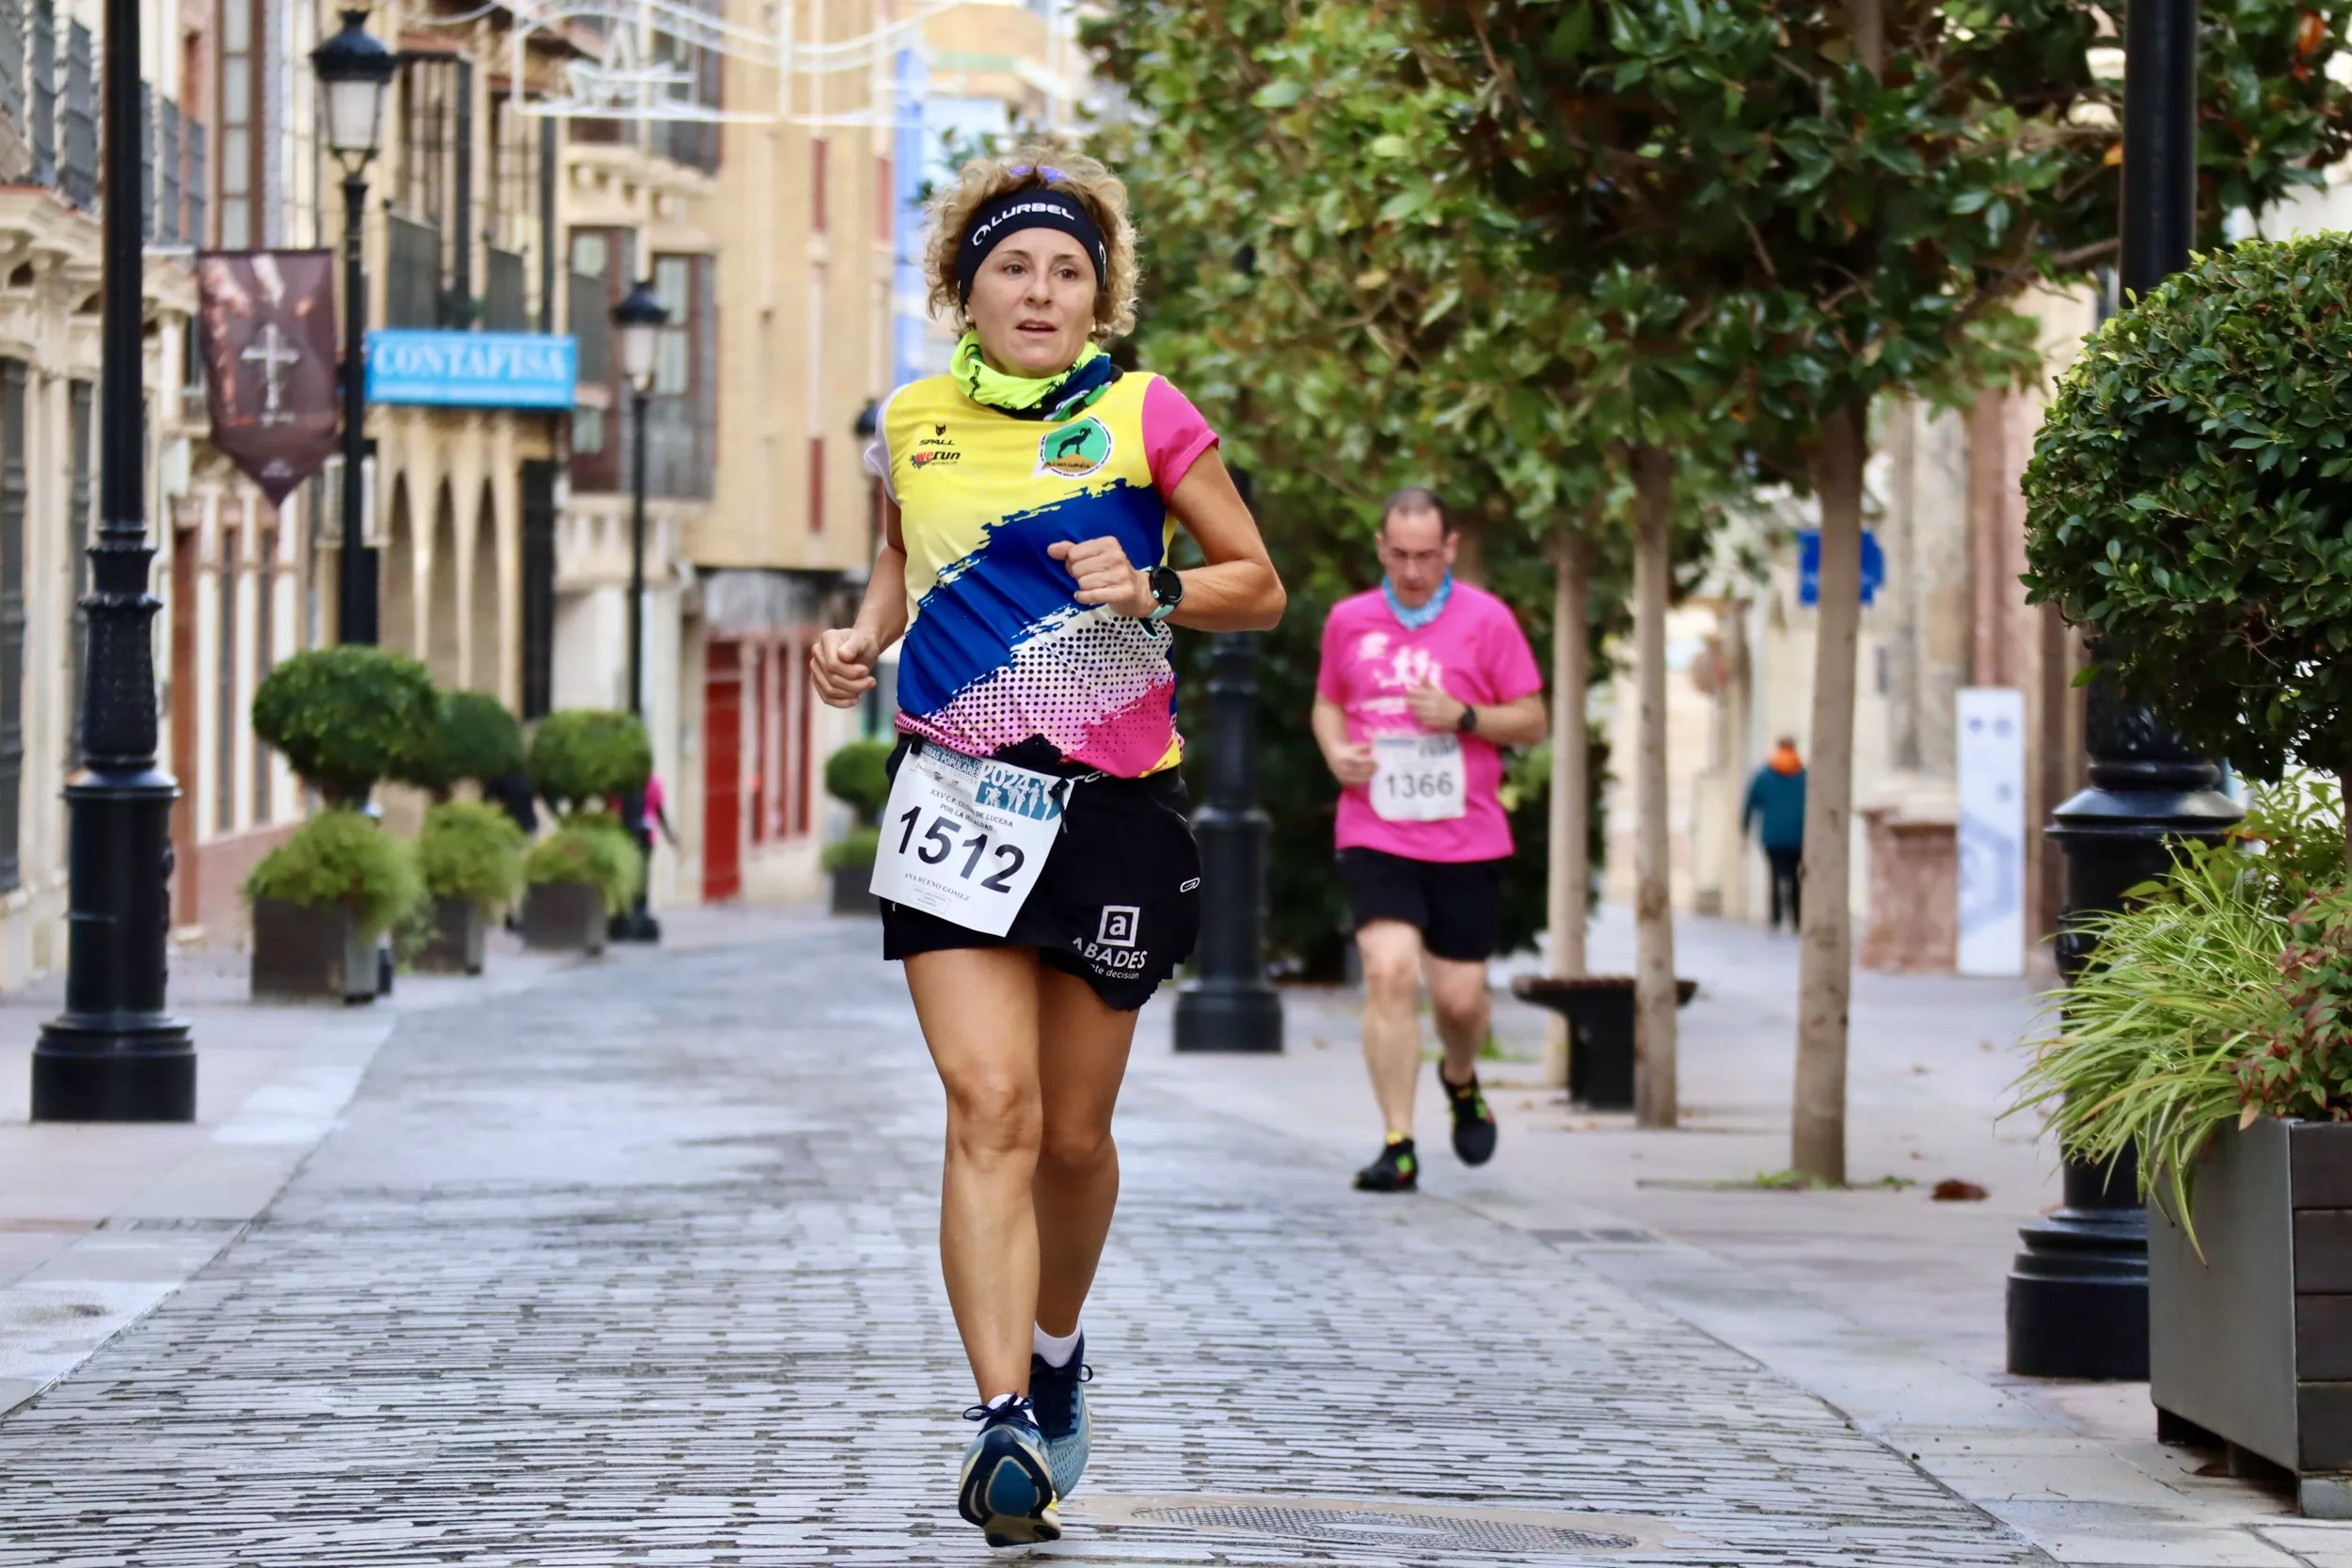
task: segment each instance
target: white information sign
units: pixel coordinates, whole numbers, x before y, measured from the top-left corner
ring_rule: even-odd
[[[986,935],[1004,936],[1037,881],[1060,831],[1062,816],[1073,783],[998,761],[973,758],[928,744],[902,760],[885,810],[870,890],[877,897],[917,909]]]
[[[2026,955],[2026,707],[2023,690],[2005,688],[1968,688],[1957,692],[1957,763],[1958,972],[1967,975],[2013,976],[2024,974]]]
[[[1462,817],[1466,808],[1466,778],[1464,757],[1457,735],[1377,736],[1371,740],[1376,769],[1370,789],[1375,815],[1388,821],[1436,821]]]

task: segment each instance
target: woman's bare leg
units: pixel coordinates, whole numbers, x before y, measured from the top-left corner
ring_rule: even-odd
[[[1039,1053],[1041,968],[1032,948],[951,949],[912,956],[904,963],[911,994],[947,1097],[947,1132],[940,1230],[942,1264],[949,1298],[981,1400],[1027,1391],[1033,1324],[1038,1310],[1039,1233],[1032,1195],[1038,1172],[1042,1118]]]
[[[1092,1282],[1118,1198],[1120,1174],[1111,1125],[1138,1014],[1110,1009],[1083,980],[1041,965],[1039,973],[1039,1073],[1042,1101],[1042,1133],[1034,1188],[1034,1208],[1040,1259],[1036,1323],[1057,1338],[1073,1332]]]

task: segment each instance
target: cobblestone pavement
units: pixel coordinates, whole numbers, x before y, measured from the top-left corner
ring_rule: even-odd
[[[263,1218],[193,1283],[0,1428],[0,1564],[262,1565],[686,1562],[967,1563],[989,1555],[953,1513],[951,1481],[968,1395],[932,1250],[941,1103],[895,972],[872,958],[872,927],[826,927],[777,942],[693,954],[631,955],[528,994],[404,1020],[333,1135]],[[1349,1194],[1323,1158],[1142,1084],[1121,1108],[1128,1194],[1089,1323],[1099,1445],[1064,1543],[1036,1556],[1079,1563],[1997,1564],[2045,1560],[1822,1404],[1525,1235],[1428,1197],[1397,1202]],[[1253,1500],[1218,1516],[1200,1496]]]

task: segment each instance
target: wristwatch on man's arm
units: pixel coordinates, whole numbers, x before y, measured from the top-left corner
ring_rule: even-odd
[[[1458,732],[1464,734],[1475,733],[1477,725],[1477,710],[1475,705],[1465,702],[1463,705],[1463,712],[1458,721],[1456,727]]]
[[[1151,571],[1150,581],[1156,607],[1145,619],[1156,623],[1164,620],[1177,610],[1184,596],[1184,583],[1180,573],[1170,566],[1163,564]]]

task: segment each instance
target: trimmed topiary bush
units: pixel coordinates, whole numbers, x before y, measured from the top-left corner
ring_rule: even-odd
[[[423,889],[410,847],[358,812],[337,808],[317,815],[255,866],[243,888],[246,899],[275,898],[313,910],[349,909],[361,934],[371,936],[389,927],[418,903]]]
[[[295,772],[337,807],[364,803],[374,784],[388,778],[405,778],[417,770],[440,721],[439,698],[422,663],[373,646],[344,645],[301,652],[278,663],[262,681],[252,701],[251,717],[256,735],[285,756]]]
[[[526,750],[521,724],[496,698],[479,692],[462,691],[442,694],[430,740],[401,779],[443,798],[461,780],[483,784],[513,774],[525,767]]]
[[[616,817],[606,812],[585,812],[567,816],[557,831],[533,844],[523,860],[523,873],[529,883],[575,882],[596,886],[601,891],[608,912],[618,913],[628,909],[635,898],[643,867],[638,848]]]
[[[425,891],[437,899],[464,899],[490,911],[512,903],[520,890],[524,835],[509,816],[496,806],[475,801],[447,801],[433,806],[425,816],[416,846],[417,864]]]
[[[820,852],[820,867],[826,872],[872,868],[878,854],[880,836],[878,828],[861,826],[852,830],[838,841],[826,845]]]
[[[529,747],[528,767],[534,790],[560,812],[571,813],[599,807],[608,798],[644,787],[652,773],[652,752],[644,723],[630,715],[605,710],[571,709],[551,714],[539,721]]]
[[[2131,698],[2153,705],[2188,739],[2256,778],[2275,778],[2289,760],[2338,773],[2352,771],[2352,240],[2332,234],[2284,243],[2248,243],[2202,259],[2105,325],[2058,388],[2026,476],[2029,599],[2052,604],[2087,633],[2099,675]]]
[[[843,745],[827,759],[824,771],[824,787],[830,796],[853,809],[859,825],[871,827],[877,824],[889,797],[890,782],[886,766],[894,745],[880,739],[858,739]]]

